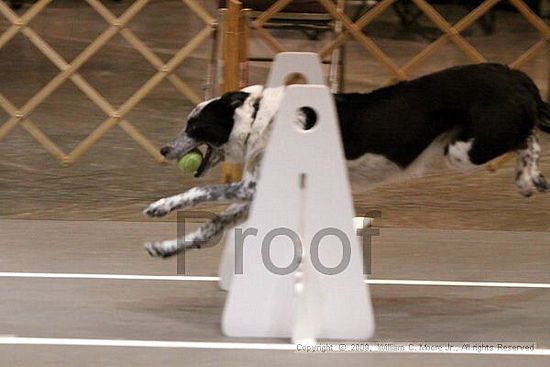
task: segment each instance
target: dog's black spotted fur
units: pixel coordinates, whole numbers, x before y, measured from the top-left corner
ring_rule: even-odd
[[[338,94],[334,95],[345,155],[350,162],[357,162],[367,157],[377,157],[385,162],[382,166],[404,172],[415,165],[423,154],[442,136],[446,136],[445,145],[437,154],[446,156],[450,165],[459,168],[480,166],[507,152],[515,151],[519,152],[516,180],[516,184],[521,194],[529,196],[536,192],[548,191],[550,186],[539,169],[540,147],[534,131],[535,126],[550,134],[550,106],[541,99],[538,89],[528,75],[499,64],[479,64],[451,68],[410,81],[406,81],[368,93]],[[253,107],[250,113],[252,126],[263,100],[244,91],[229,93],[200,105],[190,115],[186,129],[173,144],[163,148],[162,153],[169,158],[176,159],[187,153],[195,144],[206,144],[220,151],[232,143],[230,138],[236,126],[236,109],[245,109],[249,100]],[[151,216],[164,215],[173,210],[206,201],[226,199],[246,203],[253,199],[256,177],[249,177],[237,184],[198,188],[154,203],[144,212]],[[248,205],[234,204],[218,223],[234,224],[247,218]],[[174,241],[147,245],[149,252],[154,255],[169,256],[186,248],[176,247]],[[305,107],[299,110],[302,127],[309,130],[315,125],[316,114],[311,108]],[[210,223],[209,230],[198,231],[191,236],[192,240],[206,241],[212,233],[219,233],[220,229]],[[367,175],[381,166],[360,165]]]

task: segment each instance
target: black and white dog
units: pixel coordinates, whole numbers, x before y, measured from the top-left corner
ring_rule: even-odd
[[[536,126],[550,134],[550,105],[543,101],[533,81],[523,73],[498,64],[481,64],[451,68],[410,81],[406,81],[365,94],[355,93],[334,95],[346,159],[348,163],[350,180],[354,191],[370,189],[377,185],[420,176],[425,168],[439,158],[447,161],[449,166],[462,170],[476,168],[505,153],[516,150],[519,154],[515,181],[520,193],[530,197],[535,191],[546,192],[550,187],[539,169],[540,147],[534,131]],[[174,240],[145,244],[150,255],[166,257],[188,249],[207,245],[227,228],[244,221],[255,192],[259,164],[270,134],[270,125],[277,111],[285,87],[266,89],[260,86],[252,86],[199,104],[189,115],[186,128],[179,134],[173,143],[162,148],[161,153],[168,159],[178,159],[190,151],[201,146],[206,147],[205,157],[195,176],[200,177],[223,159],[244,164],[244,177],[241,182],[197,187],[178,195],[162,199],[153,203],[145,210],[145,214],[152,217],[164,216],[174,210],[190,207],[207,201],[227,201],[232,203],[220,216],[179,241]],[[314,123],[315,115],[309,107],[303,107],[296,119],[306,130]]]

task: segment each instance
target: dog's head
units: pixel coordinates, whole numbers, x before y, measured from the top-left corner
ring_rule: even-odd
[[[229,92],[219,97],[201,103],[194,108],[188,116],[186,128],[178,134],[176,138],[172,143],[161,148],[160,153],[168,159],[179,159],[194,149],[201,147],[206,149],[202,163],[196,172],[194,177],[200,177],[224,159],[225,155],[224,148],[224,144],[228,141],[234,126],[234,120],[235,110],[241,106],[249,95],[247,92],[237,91],[239,92]]]

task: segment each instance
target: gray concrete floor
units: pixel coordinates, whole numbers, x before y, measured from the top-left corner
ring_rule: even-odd
[[[98,144],[72,166],[64,167],[51,157],[21,128],[14,129],[0,144],[0,272],[42,272],[176,275],[175,260],[159,261],[147,257],[140,247],[143,241],[175,236],[174,216],[155,222],[143,218],[140,211],[151,201],[198,185],[171,165],[158,165],[116,126]],[[467,176],[446,170],[415,181],[383,188],[354,197],[357,213],[380,209],[382,233],[373,246],[373,278],[484,281],[550,282],[549,196],[538,195],[525,200],[514,189],[512,163],[495,173],[480,172]],[[56,337],[232,341],[221,335],[219,322],[225,294],[209,283],[1,278],[0,333],[33,337]],[[525,289],[377,286],[371,288],[377,316],[377,340],[535,340],[542,348],[550,348],[548,310],[550,299],[546,289]],[[247,351],[171,350],[94,347],[0,346],[1,365],[212,365],[284,364],[323,365],[398,365],[548,365],[542,357],[401,355],[298,355],[286,352]],[[118,35],[82,68],[81,74],[116,106],[124,102],[155,70]],[[68,81],[30,116],[65,151],[70,151],[106,117]],[[30,25],[69,61],[107,26],[85,2],[55,1]],[[23,35],[18,35],[0,50],[0,93],[20,107],[58,72]],[[202,26],[178,0],[154,1],[129,25],[165,62]],[[183,125],[185,117],[193,106],[164,81],[127,116],[158,146],[171,139]],[[476,25],[467,31],[466,38],[492,61],[509,62],[538,39],[538,34],[516,14],[498,10],[496,34],[486,37]],[[366,29],[378,44],[401,66],[429,43],[419,35],[399,26],[394,13],[390,11]],[[368,91],[385,83],[390,75],[353,41],[347,47],[346,91]],[[175,72],[200,92],[204,82],[209,45],[205,43]],[[413,74],[418,75],[468,61],[456,47],[448,44]],[[186,261],[188,274],[215,275],[220,248],[190,254]],[[549,57],[547,49],[524,68],[546,96],[548,92]],[[318,50],[326,40],[312,43],[296,32],[275,32],[289,50]],[[550,173],[550,136],[542,136],[542,169]],[[251,64],[251,83],[264,82],[269,65]],[[443,14],[454,21],[466,11],[461,7],[442,7]],[[104,2],[119,15],[132,1]],[[254,37],[251,48],[256,55],[272,54]],[[199,183],[220,181],[218,171]],[[205,6],[213,12],[215,1],[204,1]],[[0,32],[8,28],[7,22],[1,19]],[[0,122],[8,117],[0,111]],[[206,207],[216,212],[221,207]]]

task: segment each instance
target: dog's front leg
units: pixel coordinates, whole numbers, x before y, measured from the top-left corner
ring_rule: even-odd
[[[161,199],[151,204],[148,208],[144,210],[144,214],[153,217],[161,217],[166,215],[172,211],[183,208],[197,205],[203,202],[222,201],[242,202],[243,201],[247,202],[251,201],[254,194],[256,185],[254,181],[242,181],[237,183],[211,185],[203,187],[195,187],[181,194]]]
[[[223,231],[238,224],[243,222],[248,216],[250,203],[237,203],[229,206],[222,214],[183,238],[158,242],[148,243],[144,246],[150,255],[160,257],[169,257],[186,250],[193,249],[198,249],[214,245]]]

